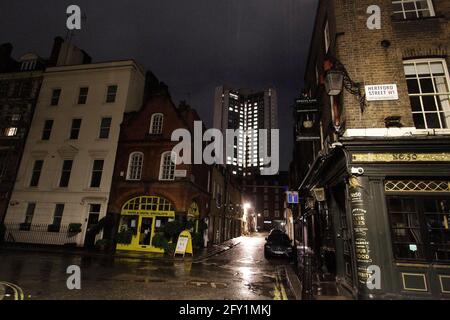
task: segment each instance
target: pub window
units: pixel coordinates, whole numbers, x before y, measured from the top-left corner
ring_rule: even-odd
[[[418,60],[408,60],[404,62],[404,68],[415,127],[419,129],[439,128],[443,129],[450,128],[450,83],[447,66],[444,59],[422,59]]]
[[[417,19],[435,16],[432,0],[396,0],[392,1],[393,7],[393,17],[398,20]]]
[[[442,261],[450,261],[450,231],[449,227],[450,213],[450,196],[440,196],[426,197],[418,196],[414,197],[400,196],[388,196],[387,201],[391,227],[392,242],[395,258],[403,260],[422,260],[439,262]]]
[[[414,198],[393,197],[388,199],[388,205],[391,221],[392,239],[394,254],[396,258],[403,259],[425,259],[424,245],[422,239],[423,239],[416,202]]]

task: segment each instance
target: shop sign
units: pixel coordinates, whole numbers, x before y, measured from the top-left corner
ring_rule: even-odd
[[[450,162],[450,153],[365,153],[359,154],[352,154],[352,161],[355,162]]]
[[[395,84],[384,84],[382,85],[369,85],[365,86],[366,97],[367,101],[383,101],[398,100],[399,98],[398,94],[397,85]]]

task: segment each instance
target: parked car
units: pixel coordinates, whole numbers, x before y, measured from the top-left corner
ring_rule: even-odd
[[[266,238],[266,242],[264,248],[264,255],[266,259],[277,256],[282,257],[293,258],[293,247],[290,239],[287,234],[279,230],[275,229],[270,232],[268,237]]]

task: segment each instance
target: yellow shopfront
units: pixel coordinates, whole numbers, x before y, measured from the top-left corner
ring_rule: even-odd
[[[121,211],[121,217],[118,232],[116,250],[144,251],[147,252],[164,253],[163,249],[152,246],[152,240],[155,234],[162,231],[162,229],[166,223],[175,219],[175,212],[172,205],[167,199],[156,196],[142,196],[131,199],[124,204]]]

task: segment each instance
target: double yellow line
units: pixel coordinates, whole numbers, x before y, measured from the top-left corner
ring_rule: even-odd
[[[11,288],[13,290],[14,294],[14,300],[24,300],[24,295],[22,289],[18,286],[12,283],[7,282],[3,281],[0,281],[0,285]]]
[[[275,275],[274,294],[274,300],[288,300],[287,295],[280,276],[279,272],[278,270],[276,275]]]

